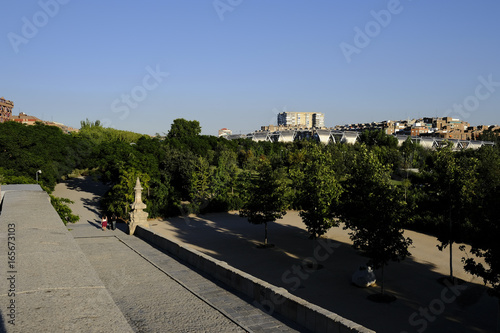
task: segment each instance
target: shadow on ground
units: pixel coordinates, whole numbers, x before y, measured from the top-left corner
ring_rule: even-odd
[[[73,178],[69,179],[65,182],[68,189],[73,191],[80,192],[85,192],[93,194],[92,198],[87,198],[83,197],[80,199],[83,204],[83,207],[90,211],[98,216],[102,216],[102,213],[100,209],[100,202],[101,198],[107,191],[109,187],[100,183],[95,181],[91,181],[86,178],[81,177],[79,178]],[[90,220],[89,223],[93,224]]]
[[[361,265],[366,263],[367,259],[359,255],[349,244],[333,240],[318,243],[308,239],[308,233],[303,229],[288,224],[272,223],[268,224],[269,241],[276,246],[264,249],[256,247],[263,241],[264,229],[263,225],[251,225],[244,219],[232,214],[208,214],[199,217],[170,219],[166,222],[156,222],[160,227],[162,223],[170,224],[173,228],[173,235],[185,243],[192,244],[199,250],[215,258],[272,284],[279,286],[300,297],[371,329],[381,332],[415,332],[420,330],[428,332],[492,332],[495,326],[497,306],[495,300],[487,295],[485,287],[471,281],[457,288],[444,286],[437,281],[443,275],[434,271],[435,265],[418,262],[411,257],[400,263],[392,263],[385,267],[385,287],[387,292],[397,297],[397,301],[387,304],[374,303],[366,298],[380,291],[379,287],[359,288],[351,284],[352,273]],[[304,261],[312,260],[322,265],[323,269],[311,269],[304,265]],[[376,270],[377,276],[380,281],[381,272]]]
[[[104,195],[108,187],[97,181],[90,181],[86,178],[82,177],[75,178],[71,178],[65,181],[69,190],[86,192],[95,194],[96,196],[100,196]]]

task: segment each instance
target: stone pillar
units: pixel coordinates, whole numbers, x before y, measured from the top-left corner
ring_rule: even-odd
[[[142,189],[139,178],[137,178],[136,185],[134,189],[135,191],[135,200],[133,204],[131,204],[132,212],[130,213],[129,232],[130,235],[134,235],[135,229],[138,225],[149,227],[149,224],[147,220],[148,214],[147,212],[143,211],[147,206],[142,202]]]

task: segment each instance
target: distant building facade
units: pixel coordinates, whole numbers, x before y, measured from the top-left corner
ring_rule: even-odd
[[[37,122],[42,122],[39,118],[32,116],[30,116],[22,112],[17,116],[12,115],[10,119],[12,121],[28,125],[33,125]]]
[[[232,135],[232,131],[231,130],[226,128],[223,128],[218,131],[218,136],[221,137],[225,137],[229,135]]]
[[[320,128],[324,127],[324,113],[304,112],[283,112],[278,114],[277,119],[277,124],[279,128],[281,126],[286,127],[290,127],[313,128]]]
[[[61,123],[49,121],[43,121],[44,124],[50,126],[54,126],[60,128],[63,132],[67,134],[75,132],[79,132],[79,129],[76,129],[65,125]]]
[[[469,122],[450,117],[425,117],[425,118],[406,120],[402,120],[396,121],[390,120],[379,122],[352,124],[334,127],[338,130],[349,131],[382,130],[387,134],[392,135],[408,135],[413,137],[428,136],[445,139],[466,140],[477,140],[480,135],[485,131],[494,131],[500,129],[500,127],[495,125],[489,126],[471,126]]]
[[[4,97],[0,97],[0,123],[5,122],[10,120],[12,115],[12,111],[14,107],[14,103],[12,101],[8,100],[7,101]]]
[[[77,132],[80,130],[65,125],[60,123],[44,121],[34,116],[27,115],[26,113],[20,112],[18,116],[11,114],[14,107],[14,102],[7,100],[3,97],[0,97],[0,123],[11,121],[27,125],[34,125],[38,122],[40,122],[50,126],[54,126],[58,127],[65,133]]]

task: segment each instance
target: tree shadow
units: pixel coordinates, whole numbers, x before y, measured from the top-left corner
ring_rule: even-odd
[[[101,221],[99,220],[92,220],[94,221],[88,220],[87,222],[92,226],[96,227],[96,228],[100,229],[102,228],[101,223]]]
[[[102,213],[100,210],[100,197],[94,197],[93,199],[81,198],[82,204],[83,202],[83,207],[95,214],[101,217]]]
[[[76,178],[71,178],[66,180],[65,182],[68,188],[68,189],[81,192],[85,192],[92,193],[98,196],[101,196],[105,194],[109,188],[109,186],[97,181],[92,180],[91,177],[78,177]]]
[[[100,210],[100,201],[102,196],[106,193],[109,188],[110,187],[106,185],[97,181],[92,180],[92,177],[85,177],[71,178],[65,181],[66,187],[70,190],[78,192],[84,192],[93,194],[95,196],[92,198],[82,198],[80,199],[83,204],[83,207],[96,215],[100,216],[103,214]]]
[[[6,328],[4,320],[2,311],[0,309],[0,332],[5,332],[7,331]],[[4,318],[7,320],[8,320],[8,318]]]
[[[363,257],[348,243],[329,240],[322,243],[310,241],[308,231],[289,224],[268,223],[269,240],[276,247],[265,249],[259,249],[255,246],[262,242],[264,234],[263,226],[249,224],[246,219],[233,214],[209,214],[201,216],[169,219],[166,223],[173,227],[170,232],[182,241],[209,255],[249,274],[282,288],[297,296],[371,329],[383,332],[413,331],[423,327],[425,319],[426,332],[462,331],[467,330],[482,332],[492,331],[496,323],[496,300],[486,294],[483,287],[475,281],[467,282],[467,289],[459,290],[451,289],[438,283],[438,279],[443,276],[434,264],[417,260],[412,256],[399,263],[391,263],[385,267],[385,288],[387,293],[396,297],[396,301],[388,303],[376,303],[369,300],[368,296],[380,293],[380,287],[359,288],[351,284],[352,275],[360,265],[366,264],[367,258]],[[432,321],[420,316],[420,308],[428,308],[438,314],[432,316]],[[322,265],[323,269],[309,269],[304,263],[309,260]],[[376,270],[377,278],[380,278],[380,270]],[[443,308],[435,308],[442,304]],[[415,318],[423,320],[418,322]]]

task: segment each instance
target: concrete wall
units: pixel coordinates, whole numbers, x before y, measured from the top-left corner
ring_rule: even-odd
[[[270,314],[275,311],[286,317],[315,332],[330,332],[334,333],[355,332],[366,333],[375,332],[293,295],[283,288],[277,287],[237,269],[187,246],[161,236],[148,229],[138,226],[135,233],[139,237],[169,252],[184,261],[255,300],[254,304],[261,307]]]

